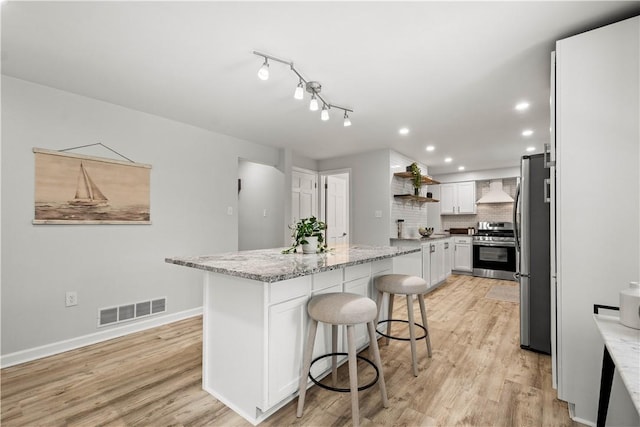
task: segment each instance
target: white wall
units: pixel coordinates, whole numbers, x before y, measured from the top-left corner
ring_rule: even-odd
[[[520,175],[520,167],[519,165],[520,159],[515,159],[516,166],[508,168],[504,168],[455,173],[438,175],[433,177],[436,180],[442,183],[488,180],[495,179],[519,177]]]
[[[201,272],[164,263],[165,256],[194,255],[237,249],[238,236],[237,203],[238,157],[261,163],[275,165],[285,163],[282,151],[217,134],[166,119],[9,77],[2,76],[2,272],[2,356],[6,355],[96,333],[97,309],[166,295],[169,315],[195,309],[202,305]],[[151,225],[31,225],[34,214],[34,167],[33,146],[56,150],[100,142],[138,162],[151,164]],[[64,308],[64,295],[67,290],[78,291],[79,306]],[[113,157],[107,150],[75,152]],[[227,207],[233,208],[233,215],[227,215]]]
[[[390,198],[389,177],[389,150],[385,149],[348,156],[318,161],[318,167],[320,171],[338,170],[347,168],[351,169],[350,186],[350,218],[351,244],[389,245]],[[380,211],[382,215],[378,219],[374,216],[376,211]]]
[[[640,208],[639,162],[640,140],[639,118],[640,114],[640,17],[631,19],[559,41],[556,46],[557,76],[557,182],[559,335],[559,398],[575,404],[575,414],[579,421],[595,423],[602,358],[603,342],[592,319],[592,304],[619,305],[619,291],[640,278],[639,258],[640,254],[639,222]],[[620,382],[616,380],[613,387],[608,425],[639,425],[638,416]]]
[[[283,225],[285,192],[284,183],[284,174],[273,166],[259,164],[240,159],[238,163],[238,177],[241,181],[241,190],[238,194],[238,250],[262,249],[287,246],[288,242],[283,242],[284,223]],[[290,197],[290,191],[286,193],[286,197]]]

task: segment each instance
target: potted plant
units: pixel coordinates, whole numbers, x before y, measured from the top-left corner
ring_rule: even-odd
[[[421,170],[419,166],[418,166],[416,162],[413,162],[410,166],[410,171],[412,175],[412,182],[414,189],[414,194],[419,196],[419,192],[422,185],[422,179]]]
[[[318,221],[316,217],[312,217],[308,218],[303,218],[299,220],[293,225],[289,226],[292,231],[292,238],[293,242],[291,247],[283,250],[283,253],[288,253],[297,252],[297,247],[301,244],[303,253],[316,253],[319,249],[322,253],[325,249],[323,244],[324,240],[323,233],[326,228],[326,224],[322,221]]]

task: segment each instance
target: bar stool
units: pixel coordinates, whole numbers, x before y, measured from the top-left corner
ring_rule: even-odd
[[[414,376],[418,377],[418,372],[416,354],[416,340],[425,339],[427,347],[428,355],[431,359],[432,355],[431,344],[427,321],[425,305],[423,295],[428,289],[427,282],[420,277],[400,274],[389,274],[379,276],[374,279],[375,286],[378,291],[377,301],[377,305],[380,309],[385,292],[389,295],[388,314],[387,319],[379,322],[376,320],[376,324],[387,323],[387,329],[386,334],[378,331],[379,334],[385,337],[385,344],[388,345],[390,338],[405,341],[410,341],[412,358],[413,372]],[[394,294],[406,295],[407,301],[408,317],[408,321],[396,319],[392,319]],[[410,339],[391,336],[391,322],[401,322],[409,324]],[[417,297],[420,307],[423,325],[414,323],[413,303],[412,299],[414,295]],[[414,324],[424,331],[424,336],[416,337]]]
[[[331,391],[350,392],[351,396],[353,426],[359,426],[359,410],[358,391],[371,387],[378,381],[384,408],[389,407],[374,323],[378,312],[375,302],[369,298],[360,295],[349,293],[328,293],[313,297],[309,302],[307,308],[310,319],[308,334],[303,356],[303,370],[300,379],[297,412],[298,419],[302,416],[307,384],[307,376],[316,384]],[[350,389],[340,389],[323,385],[316,381],[310,374],[311,365],[324,357],[332,357],[332,374],[334,386],[337,378],[337,368],[336,363],[338,355],[348,355]],[[311,360],[318,322],[321,322],[332,325],[332,353]],[[366,323],[375,364],[369,360],[356,354],[355,331],[355,324]],[[377,374],[376,379],[366,385],[358,387],[357,372],[357,357],[373,366]],[[337,325],[345,325],[347,333],[348,353],[336,353],[337,341]]]

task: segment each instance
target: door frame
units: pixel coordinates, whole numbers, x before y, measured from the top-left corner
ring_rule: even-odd
[[[347,175],[347,183],[346,187],[347,191],[346,203],[345,207],[347,211],[346,218],[346,232],[348,237],[347,241],[351,242],[351,226],[350,228],[351,220],[351,175],[352,173],[351,168],[343,168],[345,169],[340,169],[320,171],[318,174],[320,187],[319,196],[319,216],[322,221],[326,221],[326,193],[328,189],[327,182],[327,177],[337,175]],[[330,228],[330,223],[326,225]]]

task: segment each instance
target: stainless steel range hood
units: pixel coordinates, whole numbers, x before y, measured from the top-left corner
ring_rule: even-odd
[[[477,203],[513,203],[514,199],[510,195],[503,191],[502,186],[502,180],[491,180],[490,183],[490,191],[478,200]]]

